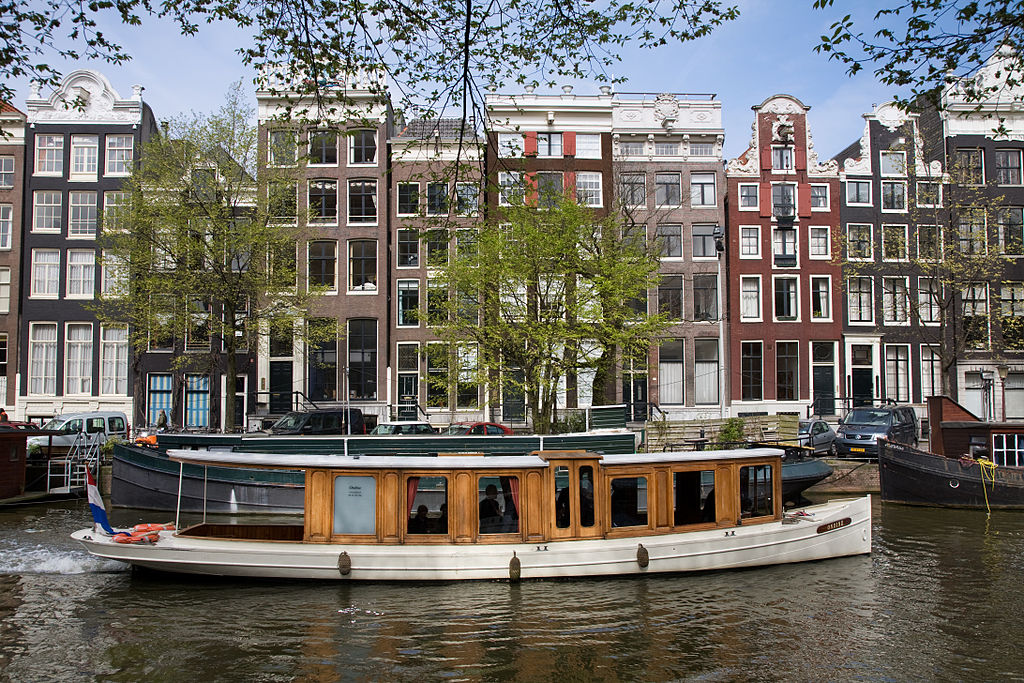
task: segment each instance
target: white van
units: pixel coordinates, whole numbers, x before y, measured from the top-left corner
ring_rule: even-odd
[[[51,444],[54,450],[65,451],[71,447],[80,434],[87,434],[101,443],[112,437],[127,440],[127,418],[123,412],[114,412],[98,411],[71,414],[54,417],[42,426],[42,429],[62,432],[62,435],[29,437],[27,441],[30,449],[34,446],[45,448]]]

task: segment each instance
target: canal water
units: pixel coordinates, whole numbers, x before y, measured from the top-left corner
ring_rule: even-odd
[[[185,681],[512,680],[535,681],[631,680],[891,680],[1024,680],[1024,513],[960,511],[875,505],[874,553],[868,556],[742,571],[600,580],[426,584],[367,584],[193,579],[128,570],[122,564],[94,559],[69,540],[66,534],[91,523],[86,504],[77,501],[0,512],[0,681]],[[113,511],[115,525],[160,520],[151,513]]]

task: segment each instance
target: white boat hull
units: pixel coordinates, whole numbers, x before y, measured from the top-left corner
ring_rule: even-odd
[[[247,541],[179,536],[173,531],[160,532],[159,540],[153,545],[119,544],[86,528],[71,535],[95,555],[161,571],[217,576],[384,581],[478,580],[515,578],[509,570],[514,556],[519,560],[521,579],[575,577],[702,571],[792,563],[869,553],[871,548],[871,497],[837,500],[803,509],[807,516],[790,517],[796,521],[759,524],[729,528],[649,536],[507,544],[393,545],[323,544],[276,541]],[[339,556],[346,552],[350,567],[344,574],[339,568]],[[647,562],[642,562],[641,544],[646,551]]]

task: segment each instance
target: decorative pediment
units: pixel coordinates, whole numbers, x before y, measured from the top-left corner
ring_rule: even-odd
[[[867,176],[872,175],[870,135],[870,123],[866,121],[860,144],[860,157],[848,158],[844,160],[843,169],[846,174],[851,175],[863,175]]]
[[[58,88],[47,97],[41,97],[37,83],[33,83],[27,106],[29,123],[46,122],[106,123],[121,124],[139,124],[142,118],[142,86],[133,86],[133,96],[127,99],[120,96],[104,75],[94,70],[82,69],[68,74]]]

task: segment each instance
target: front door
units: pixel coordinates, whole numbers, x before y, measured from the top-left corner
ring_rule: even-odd
[[[873,404],[873,393],[872,370],[869,368],[854,368],[851,370],[852,384],[852,402],[854,407],[869,405]]]
[[[286,361],[270,361],[269,374],[269,389],[270,393],[269,406],[271,414],[282,414],[292,410],[292,394],[293,386],[292,379],[293,367],[291,359]]]
[[[834,367],[830,365],[814,365],[813,372],[814,412],[819,415],[835,415]]]
[[[552,521],[552,538],[564,538],[597,537],[601,535],[600,514],[600,497],[597,493],[595,475],[597,471],[597,461],[593,459],[577,460],[550,460],[549,464],[553,477],[549,493],[554,506],[554,517]]]
[[[398,397],[397,420],[416,420],[418,417],[417,407],[418,403],[418,373],[398,373]]]

